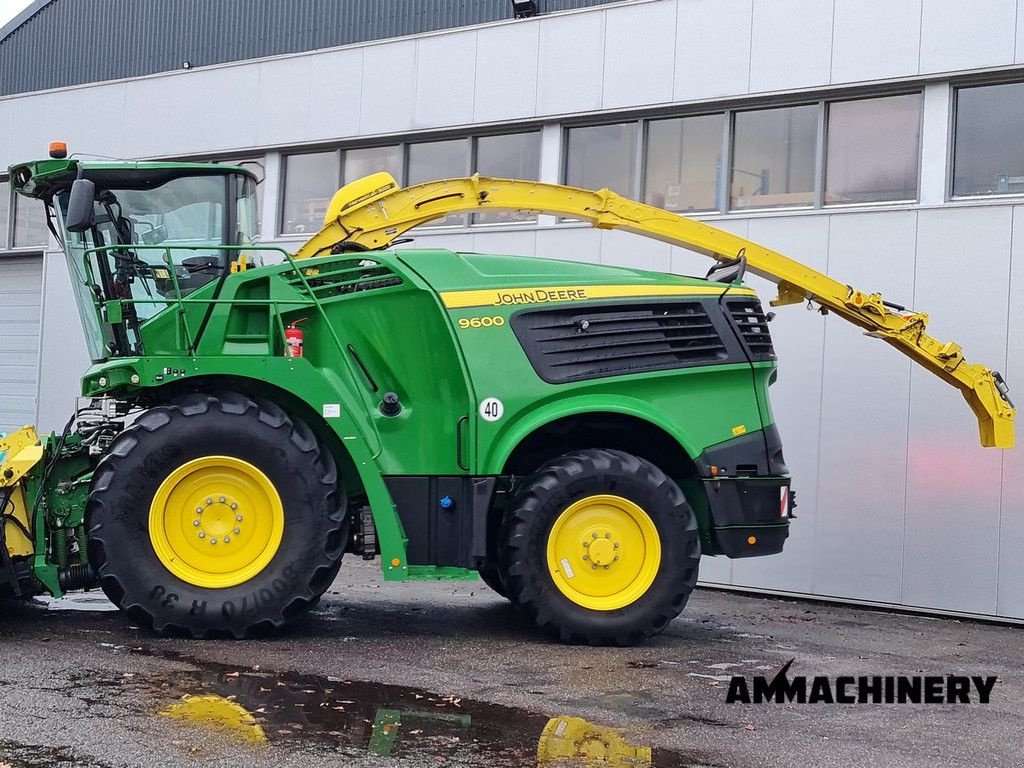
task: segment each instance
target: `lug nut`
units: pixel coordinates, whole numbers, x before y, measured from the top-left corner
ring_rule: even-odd
[[[212,505],[213,501],[212,502],[212,498],[207,498],[206,501],[206,505]]]
[[[613,559],[615,561],[617,561],[619,559],[618,555],[615,555]]]
[[[229,536],[225,536],[223,540],[225,544],[230,543],[231,540]]]
[[[215,538],[211,538],[210,541],[211,545],[215,545],[216,544],[218,540]]]
[[[584,541],[582,544],[584,548],[589,547],[590,542],[589,541]]]
[[[194,520],[193,522],[193,526],[196,527],[197,527],[200,525],[200,521],[198,520]]]
[[[219,502],[221,503],[225,503],[226,499],[223,495],[219,498]]]
[[[240,522],[243,520],[243,516],[241,515],[236,515],[236,521]]]
[[[205,538],[205,532],[201,531],[199,531],[198,535],[200,539]]]
[[[240,528],[236,527],[233,529],[233,533],[237,535],[238,534],[240,534]]]
[[[234,503],[231,503],[230,507],[232,510],[236,510],[238,508],[238,504],[233,502]]]
[[[605,534],[605,538],[608,539],[612,538],[611,537],[611,533],[610,532],[606,532]]]
[[[596,570],[597,569],[597,565],[596,564],[592,564],[592,569]]]
[[[582,558],[584,561],[589,560],[589,556],[585,554],[582,557]]]
[[[196,509],[196,513],[199,514],[201,514],[203,510],[202,507],[197,507]]]
[[[598,533],[594,532],[592,535],[592,538],[595,539],[599,538],[599,537]]]
[[[614,548],[618,549],[620,545],[619,542],[614,542]]]
[[[610,568],[610,565],[604,565],[604,569],[607,570]]]

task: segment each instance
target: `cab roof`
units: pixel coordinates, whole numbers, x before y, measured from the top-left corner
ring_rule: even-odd
[[[42,199],[47,199],[69,187],[74,180],[80,176],[94,181],[98,186],[106,188],[148,189],[158,187],[174,178],[185,176],[242,174],[256,181],[255,175],[246,168],[225,164],[178,162],[83,161],[75,159],[47,159],[19,164],[10,167],[10,180],[16,191],[25,196]]]

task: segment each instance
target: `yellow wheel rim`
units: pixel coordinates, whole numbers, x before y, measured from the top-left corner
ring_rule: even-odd
[[[603,494],[590,496],[575,502],[563,511],[555,521],[549,534],[547,545],[547,565],[554,583],[561,593],[571,601],[588,609],[607,611],[619,609],[632,604],[646,593],[656,578],[661,560],[661,541],[655,524],[642,508],[630,500],[614,495]]]
[[[190,461],[177,468],[161,483],[151,504],[149,519],[150,541],[162,564],[175,576],[192,585],[207,588],[226,588],[246,582],[262,571],[274,557],[280,545],[284,527],[284,510],[276,488],[262,471],[248,462],[230,456],[209,456]]]

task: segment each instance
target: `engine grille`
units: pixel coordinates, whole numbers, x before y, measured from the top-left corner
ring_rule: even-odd
[[[726,302],[729,313],[749,353],[754,360],[772,360],[776,359],[767,320],[760,303],[757,299],[734,299]]]
[[[711,364],[725,359],[728,352],[701,302],[661,302],[639,304],[589,305],[585,308],[566,308],[519,312],[511,318],[511,325],[538,375],[550,384],[625,374]]]
[[[313,274],[306,274],[306,280],[314,296],[322,300],[354,293],[385,288],[402,284],[402,279],[387,266],[373,260],[364,258],[351,258],[320,265]],[[301,293],[307,293],[300,277],[293,272],[288,282]]]

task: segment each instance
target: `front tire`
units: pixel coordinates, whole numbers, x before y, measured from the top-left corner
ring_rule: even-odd
[[[288,416],[274,404],[231,393],[214,396],[195,394],[149,410],[115,440],[95,472],[87,510],[89,558],[108,597],[134,620],[160,633],[195,637],[227,636],[240,637],[283,627],[311,608],[336,577],[347,535],[346,503],[333,459],[303,422]]]
[[[700,554],[700,544],[695,515],[677,485],[652,463],[618,450],[590,449],[566,454],[546,464],[519,487],[503,530],[503,584],[511,601],[532,621],[565,642],[595,645],[631,645],[662,631],[683,609],[696,583]]]

